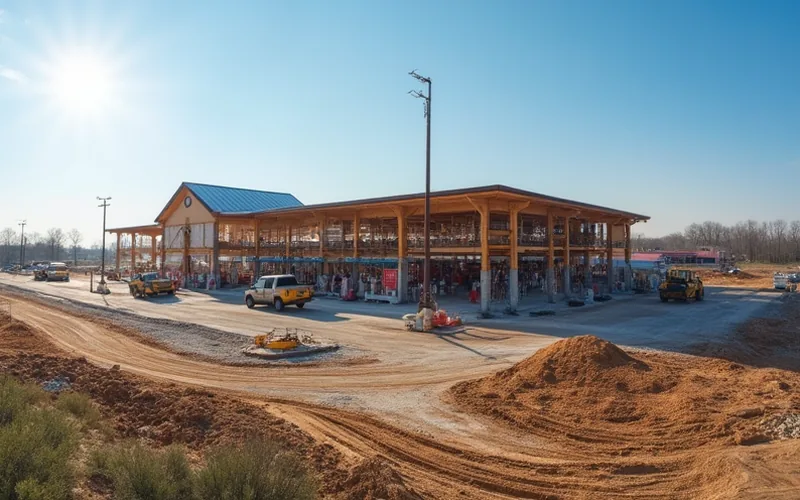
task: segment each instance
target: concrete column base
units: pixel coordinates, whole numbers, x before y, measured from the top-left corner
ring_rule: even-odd
[[[482,270],[480,274],[480,284],[481,288],[480,292],[481,300],[481,313],[488,313],[491,296],[491,271],[486,271]]]
[[[608,286],[607,286],[609,294],[614,293],[616,280],[615,279],[615,270],[612,264],[609,263],[607,267],[607,278]]]
[[[571,297],[571,275],[569,267],[565,267],[563,272],[564,292],[565,299],[569,300]]]
[[[408,263],[406,259],[398,259],[398,288],[397,292],[399,301],[402,303],[408,302]]]
[[[546,290],[548,298],[548,303],[555,303],[555,289],[554,268],[551,266],[546,269]]]
[[[624,279],[625,287],[627,291],[631,291],[633,288],[633,273],[630,264],[627,264],[624,270]]]
[[[431,308],[423,308],[422,311],[422,327],[423,331],[428,332],[433,330],[432,317],[433,319],[434,310]]]
[[[515,312],[518,307],[519,303],[519,280],[518,269],[510,269],[509,276],[509,296],[510,309]]]

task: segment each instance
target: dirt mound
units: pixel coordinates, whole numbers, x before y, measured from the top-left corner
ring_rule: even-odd
[[[365,460],[351,470],[344,484],[344,489],[337,498],[352,500],[418,500],[422,497],[406,485],[403,478],[383,456],[376,456]]]
[[[650,369],[646,364],[632,357],[613,344],[591,335],[566,339],[555,343],[514,366],[497,374],[484,385],[494,386],[500,395],[507,395],[521,391],[539,388],[545,388],[555,385],[566,384],[583,387],[589,384],[596,388],[603,387],[628,391],[657,390],[651,377],[646,376]]]
[[[37,339],[35,330],[25,323],[17,320],[6,312],[0,311],[0,350],[27,350],[36,349],[40,343]]]
[[[451,388],[447,397],[467,411],[483,414],[552,441],[568,441],[571,447],[591,449],[595,453],[631,454],[691,448],[715,441],[733,444],[736,436],[759,433],[758,416],[790,408],[794,405],[793,389],[800,379],[797,373],[774,370],[756,370],[730,361],[660,353],[637,352],[634,357],[610,343],[596,337],[584,336],[559,341],[508,369],[486,378],[460,383]]]

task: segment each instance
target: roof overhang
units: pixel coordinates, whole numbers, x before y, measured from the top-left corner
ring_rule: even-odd
[[[150,236],[158,236],[162,235],[162,228],[160,224],[152,224],[148,225],[134,226],[115,228],[107,228],[106,232],[114,234],[138,234]]]
[[[558,208],[585,210],[602,213],[606,217],[623,219],[633,222],[649,221],[650,217],[648,216],[615,209],[541,194],[501,185],[491,185],[479,187],[431,192],[431,199],[444,200],[450,198],[462,198],[466,196],[471,196],[476,198],[502,194],[522,200],[532,200],[551,205]],[[338,209],[363,205],[372,206],[389,205],[424,201],[425,193],[413,194],[364,199],[331,203],[327,203],[264,211],[255,213],[256,218],[269,217],[287,214],[297,214],[317,211]]]

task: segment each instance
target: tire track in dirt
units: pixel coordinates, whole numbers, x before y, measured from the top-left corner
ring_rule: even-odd
[[[277,397],[299,391],[383,390],[389,393],[400,388],[410,389],[458,381],[480,375],[461,365],[448,369],[441,367],[382,365],[265,370],[257,368],[222,366],[195,360],[140,343],[124,334],[75,316],[24,300],[10,297],[12,314],[44,332],[62,349],[102,365],[120,364],[126,370],[151,378],[207,387],[236,393],[256,404],[265,405],[264,399],[255,399],[253,393],[273,395],[265,403],[268,410],[295,423],[319,440],[334,443],[345,455],[354,459],[379,454],[388,457],[403,475],[411,479],[414,487],[431,498],[570,498],[605,497],[696,498],[735,489],[737,471],[721,451],[708,447],[634,458],[591,453],[589,448],[563,446],[546,440],[564,432],[565,427],[554,421],[544,423],[541,446],[515,443],[511,432],[495,425],[490,432],[469,437],[454,437],[437,429],[433,435],[406,431],[369,415]],[[721,455],[709,466],[702,466],[711,455]]]

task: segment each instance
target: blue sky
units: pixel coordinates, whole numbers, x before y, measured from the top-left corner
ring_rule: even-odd
[[[405,93],[420,86],[406,74],[414,68],[433,79],[432,188],[444,189],[497,183],[651,215],[652,221],[635,229],[652,236],[681,229],[693,221],[792,218],[800,216],[791,206],[800,185],[800,2],[512,1],[296,2],[54,2],[0,1],[0,228],[26,217],[30,230],[44,232],[50,226],[81,229],[88,243],[99,240],[102,215],[94,197],[112,196],[109,226],[150,223],[182,180],[291,192],[306,204],[420,191],[424,188],[425,128],[421,103]]]

